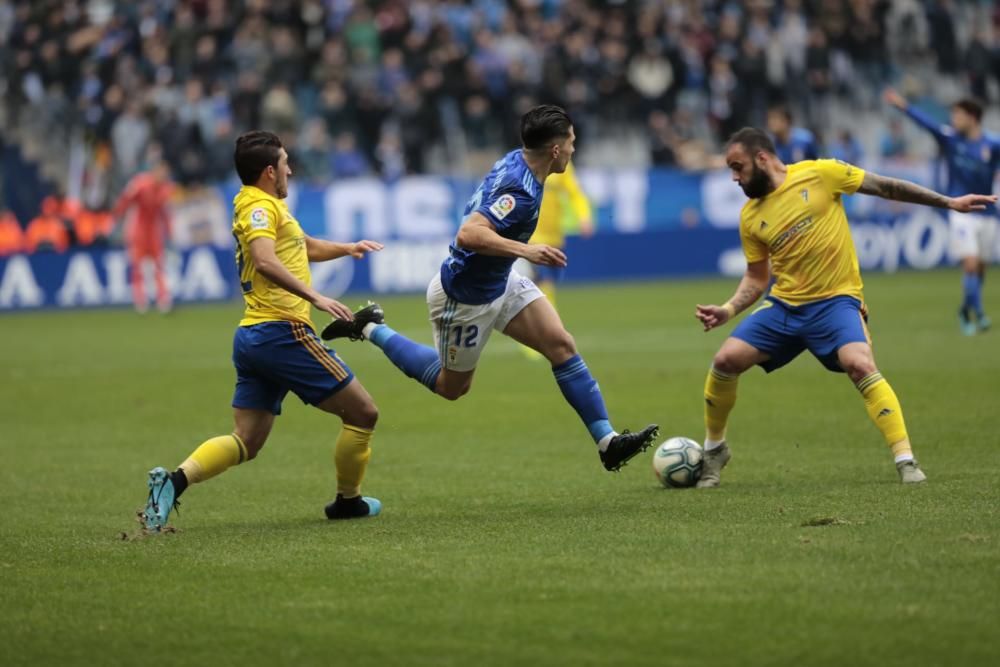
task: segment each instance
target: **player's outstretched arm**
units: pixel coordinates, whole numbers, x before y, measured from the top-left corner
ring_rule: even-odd
[[[541,244],[526,244],[500,236],[491,222],[479,212],[472,212],[460,228],[456,238],[457,246],[484,255],[506,257],[523,258],[535,264],[562,267],[567,266],[566,255],[557,248]]]
[[[890,88],[883,93],[884,100],[889,104],[905,114],[920,126],[932,134],[938,142],[946,141],[952,131],[949,126],[941,124],[910,105],[905,98],[894,89]]]
[[[946,196],[929,189],[908,181],[883,176],[867,171],[857,192],[880,197],[885,199],[949,209],[961,212],[967,212],[984,210],[988,204],[996,202],[998,197],[991,195],[970,194],[955,198]]]
[[[745,273],[734,295],[722,306],[714,305],[697,305],[695,316],[703,325],[706,332],[725,323],[754,304],[767,288],[770,276],[768,259],[749,263]]]
[[[307,235],[305,238],[308,261],[314,262],[327,261],[349,256],[359,259],[363,258],[366,253],[379,251],[383,249],[384,245],[375,241],[363,240],[352,243],[341,243],[314,238]]]
[[[258,272],[281,288],[306,300],[318,309],[328,313],[336,318],[352,321],[354,316],[351,310],[339,302],[324,296],[292,274],[276,255],[274,240],[266,237],[258,237],[250,242],[249,248],[250,258]]]

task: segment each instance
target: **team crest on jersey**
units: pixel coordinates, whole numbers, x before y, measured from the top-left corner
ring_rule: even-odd
[[[515,200],[513,196],[509,194],[504,194],[497,199],[490,207],[490,210],[498,219],[503,220],[515,207]]]
[[[250,225],[252,229],[266,229],[269,225],[269,215],[265,208],[254,208],[250,214]]]
[[[760,229],[762,230],[766,228],[768,225],[769,224],[765,221],[761,221],[760,225]]]

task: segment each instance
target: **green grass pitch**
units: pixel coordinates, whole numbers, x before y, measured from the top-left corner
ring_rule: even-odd
[[[847,378],[824,371],[808,354],[772,377],[755,370],[744,376],[729,431],[734,457],[717,491],[658,489],[647,453],[616,475],[604,472],[583,426],[564,403],[546,364],[529,361],[502,335],[491,339],[470,396],[450,404],[398,373],[372,345],[345,342],[339,350],[378,402],[381,415],[365,490],[386,503],[378,519],[332,524],[321,513],[333,490],[332,448],[339,422],[290,398],[261,457],[187,492],[175,533],[122,542],[145,498],[145,472],[154,465],[176,466],[202,439],[230,430],[231,333],[241,310],[237,304],[183,308],[166,318],[121,310],[3,316],[0,352],[0,663],[7,665],[559,665],[1000,665],[1000,330],[970,339],[960,337],[955,316],[960,278],[949,271],[866,277],[877,361],[902,400],[911,436],[930,483],[914,489],[900,486],[890,456]],[[694,303],[725,300],[736,281],[715,280],[563,289],[558,298],[565,320],[603,390],[618,429],[659,421],[663,434],[702,437],[702,387],[706,368],[726,332],[703,333],[693,318]],[[384,299],[391,324],[424,342],[431,340],[421,297]],[[987,282],[988,309],[1000,316],[1000,286]]]

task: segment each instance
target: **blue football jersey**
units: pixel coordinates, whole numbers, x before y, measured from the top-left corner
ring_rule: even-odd
[[[908,106],[906,113],[921,126],[930,131],[938,142],[947,173],[946,195],[954,197],[970,194],[992,194],[994,177],[1000,166],[1000,141],[984,133],[977,140],[971,140],[962,136],[950,125],[938,123],[917,109]],[[986,212],[996,215],[996,207],[990,204]]]
[[[535,178],[525,161],[521,149],[516,149],[497,161],[465,207],[463,219],[476,211],[488,219],[502,237],[526,243],[536,229],[543,190],[543,186]],[[448,296],[463,304],[485,304],[498,298],[504,293],[511,268],[516,258],[483,255],[457,246],[457,241],[453,241],[447,258],[441,266],[442,287]]]
[[[790,131],[788,141],[783,143],[773,136],[777,156],[786,164],[790,164],[807,160],[814,160],[819,158],[818,150],[814,136],[809,130],[794,126]]]

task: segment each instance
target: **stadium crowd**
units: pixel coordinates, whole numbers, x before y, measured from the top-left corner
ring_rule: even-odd
[[[1000,67],[1000,10],[993,3],[944,0],[671,0],[588,2],[581,0],[63,0],[0,0],[0,83],[5,91],[0,116],[5,152],[40,143],[31,156],[42,162],[54,153],[66,168],[66,147],[81,136],[90,162],[107,174],[89,205],[108,208],[129,178],[145,166],[151,149],[165,158],[180,184],[208,183],[230,177],[233,140],[242,131],[263,126],[277,132],[290,148],[297,178],[316,183],[373,172],[391,180],[407,173],[482,170],[480,157],[517,143],[517,118],[537,101],[562,104],[574,118],[582,144],[640,131],[651,165],[698,167],[697,156],[714,150],[729,133],[745,124],[762,124],[769,104],[789,104],[801,123],[816,130],[830,128],[829,108],[837,102],[873,111],[883,86],[916,67],[960,82],[964,89],[985,100],[996,93]],[[862,149],[848,127],[821,136],[829,152],[853,156]],[[904,156],[908,149],[898,122],[888,123],[877,149],[885,156]],[[46,172],[52,184],[65,180],[56,166]]]

